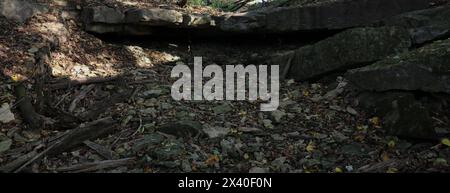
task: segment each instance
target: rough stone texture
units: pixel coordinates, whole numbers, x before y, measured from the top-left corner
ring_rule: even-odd
[[[266,13],[262,12],[258,12],[253,12],[239,13],[226,15],[218,21],[219,25],[218,26],[220,30],[225,31],[232,32],[245,33],[258,31],[262,31],[266,24]]]
[[[420,44],[436,39],[444,37],[450,35],[450,5],[429,9],[416,11],[403,14],[390,18],[382,22],[386,25],[397,26],[401,26],[406,28],[409,30],[412,39],[415,44]]]
[[[15,20],[19,22],[23,22],[35,15],[37,14],[44,13],[48,11],[48,9],[45,5],[37,3],[35,2],[37,1],[29,0],[2,0],[0,3],[0,15],[1,15],[9,19],[11,19]]]
[[[164,34],[163,28],[173,28],[175,29],[194,28],[198,29],[209,28],[215,24],[214,20],[208,15],[202,15],[186,14],[173,10],[155,8],[151,9],[129,9],[123,13],[115,9],[104,6],[99,6],[95,7],[89,7],[84,9],[82,13],[82,18],[86,31],[103,34],[104,33],[116,33],[134,35],[141,35]]]
[[[416,90],[428,92],[443,93],[450,93],[450,39],[438,41],[418,49],[392,57],[386,59],[365,67],[351,70],[347,73],[348,80],[355,85],[364,90],[378,91],[399,90],[406,90],[411,91]]]
[[[347,30],[327,39],[321,41],[315,44],[306,46],[294,51],[290,51],[276,56],[268,63],[272,65],[276,64],[280,65],[281,73],[281,77],[293,78],[297,80],[305,80],[323,75],[331,72],[349,69],[358,65],[370,63],[382,59],[387,56],[402,52],[408,49],[411,45],[407,31],[402,28],[392,27],[388,27],[370,28],[358,28]]]
[[[85,8],[82,13],[82,15],[83,21],[87,21],[87,23],[98,23],[115,24],[119,24],[124,22],[125,16],[124,14],[117,10],[116,9],[104,6],[96,6],[98,7],[93,7]]]
[[[136,23],[134,24],[138,23],[142,25],[159,26],[167,26],[180,25],[183,21],[183,14],[177,11],[164,9],[154,8],[150,9],[132,9],[125,12],[125,22],[131,24]]]
[[[381,117],[384,127],[390,135],[394,135],[404,137],[422,139],[431,139],[437,136],[436,135],[432,122],[428,106],[417,100],[415,98],[414,94],[408,92],[388,91],[390,92],[379,93],[365,92],[359,95],[360,106],[366,109],[371,114]]]
[[[186,26],[192,28],[207,28],[215,25],[215,23],[211,16],[207,15],[194,15],[184,14],[183,17],[183,24],[181,25]]]
[[[132,32],[138,34],[152,34],[141,30],[152,30],[141,26],[187,28],[193,29],[202,28],[207,28],[223,32],[244,33],[279,33],[284,32],[307,31],[334,29],[343,29],[351,27],[366,26],[395,15],[415,10],[424,9],[428,7],[429,0],[339,0],[326,3],[316,4],[308,6],[286,7],[239,13],[232,13],[214,17],[189,14],[173,10],[155,8],[151,9],[131,9],[122,14],[111,8],[103,7],[86,8],[85,12],[89,13],[84,22],[88,31],[100,33],[109,32],[112,30],[118,30],[114,32],[124,32],[123,28],[118,28],[113,25],[120,24],[125,24],[127,28],[134,28],[131,30],[125,30],[125,32]],[[122,16],[125,15],[124,22]],[[92,25],[98,25],[93,28]]]
[[[219,26],[221,30],[239,32],[252,32],[256,31],[271,32],[286,32],[312,30],[331,29],[344,29],[349,27],[364,26],[398,14],[414,10],[425,9],[428,7],[429,0],[339,0],[309,6],[285,7],[268,10],[235,14],[227,16]]]
[[[82,15],[81,16],[85,26],[85,30],[98,33],[105,33],[118,32],[123,31],[122,23],[123,23],[125,19],[125,15],[116,9],[104,6],[99,6],[97,7],[91,7],[83,9]]]

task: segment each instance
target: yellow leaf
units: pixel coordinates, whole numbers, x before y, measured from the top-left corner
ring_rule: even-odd
[[[379,117],[374,117],[370,119],[369,118],[370,123],[372,123],[375,128],[380,128],[380,122],[381,124],[380,119]]]
[[[447,138],[443,138],[441,141],[441,143],[449,147],[450,147],[450,140]]]
[[[389,155],[385,152],[383,152],[381,156],[382,160],[384,161],[388,161],[390,159]]]
[[[23,78],[20,74],[13,74],[11,77],[11,78],[14,82],[18,82],[24,79]]]
[[[309,143],[306,148],[306,151],[310,153],[314,151],[315,150],[315,146],[313,142],[312,141],[310,142]]]
[[[308,90],[303,90],[303,95],[305,96],[309,96],[309,94],[310,94]]]
[[[390,140],[388,143],[388,147],[390,148],[394,148],[396,146],[396,142],[394,140]]]
[[[399,171],[397,170],[399,169],[395,168],[389,167],[391,168],[387,168],[389,169],[385,172],[388,173],[396,173]]]
[[[353,138],[356,140],[361,142],[364,141],[365,137],[364,135],[357,135]]]
[[[335,169],[335,173],[343,173],[343,171],[340,167],[336,167]]]
[[[209,166],[213,165],[218,162],[219,162],[220,159],[219,158],[217,155],[212,155],[204,162]]]

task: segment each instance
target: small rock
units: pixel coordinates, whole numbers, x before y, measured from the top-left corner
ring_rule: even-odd
[[[268,119],[264,119],[263,122],[264,127],[271,129],[275,127],[272,125],[272,121]]]
[[[279,134],[274,134],[270,136],[276,141],[282,141],[286,138],[284,137],[283,137]]]
[[[300,133],[296,131],[287,133],[285,134],[289,137],[296,137],[300,136]]]
[[[204,127],[203,130],[203,132],[207,134],[209,138],[213,138],[226,136],[230,131],[230,128],[220,127]]]
[[[349,106],[347,106],[346,111],[351,114],[356,116],[357,115],[358,115],[357,111],[351,107]]]
[[[347,165],[349,166],[345,166],[345,167],[348,172],[352,172],[354,170],[352,165]]]
[[[169,168],[175,168],[179,166],[180,165],[179,161],[161,161],[156,164],[162,166]]]
[[[9,150],[12,144],[12,140],[6,137],[1,137],[0,135],[0,153],[4,152],[5,151]]]
[[[246,133],[255,133],[262,132],[262,130],[257,128],[251,127],[242,127],[238,129],[240,131]]]
[[[184,173],[185,172],[192,172],[192,168],[188,160],[183,160],[181,163],[181,167]]]
[[[280,158],[275,158],[277,159],[273,160],[271,164],[274,166],[275,166],[279,165],[284,164],[285,160],[286,162],[286,157],[278,157]]]
[[[249,172],[250,173],[267,173],[267,169],[265,168],[258,167],[254,167],[250,169]]]
[[[229,154],[233,155],[237,155],[238,153],[235,147],[235,144],[233,140],[227,140],[223,139],[220,143],[220,145],[222,149],[222,153],[226,155]]]
[[[161,132],[179,137],[185,137],[189,136],[194,137],[203,133],[203,125],[199,122],[195,121],[184,120],[176,122],[165,124],[158,130]]]
[[[179,156],[181,156],[185,150],[183,144],[177,141],[173,140],[174,141],[169,141],[164,143],[162,147],[157,148],[151,152],[158,160],[175,160],[179,159]],[[178,163],[177,166],[179,165]]]
[[[33,47],[29,49],[28,52],[32,54],[33,54],[39,51],[39,48],[35,47]]]
[[[263,161],[263,160],[265,156],[263,152],[254,152],[254,156],[257,161]]]
[[[8,123],[14,120],[15,120],[14,114],[11,111],[10,107],[8,103],[4,103],[0,108],[0,122],[4,123]]]
[[[343,111],[345,110],[341,107],[336,105],[332,105],[328,107],[331,109],[337,111]]]
[[[156,116],[156,114],[158,111],[154,108],[149,108],[145,109],[142,109],[140,112],[147,115]]]
[[[160,103],[161,110],[162,109],[166,110],[169,109],[173,107],[170,103]]]
[[[150,90],[144,91],[141,95],[141,97],[146,98],[156,98],[162,95],[163,91],[164,90],[157,89],[153,89],[155,90]]]
[[[270,112],[270,118],[273,122],[278,123],[280,123],[283,116],[287,115],[286,114],[285,112],[279,110],[275,110],[275,111]]]
[[[220,105],[213,108],[214,113],[217,114],[224,114],[229,112],[233,110],[232,109],[231,106],[226,103],[221,105]]]

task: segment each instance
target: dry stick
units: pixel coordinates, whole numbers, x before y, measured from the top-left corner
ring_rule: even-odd
[[[75,109],[79,101],[80,101],[86,97],[86,95],[96,86],[93,84],[91,84],[89,85],[80,91],[79,93],[74,99],[71,103],[68,109],[69,112],[73,112]]]
[[[89,123],[83,124],[76,128],[66,133],[65,135],[58,139],[42,152],[38,154],[33,157],[20,167],[13,172],[19,172],[26,167],[35,161],[41,158],[45,155],[55,155],[62,152],[69,150],[81,144],[86,140],[95,139],[109,133],[113,130],[113,126],[115,122],[111,117],[100,119]]]
[[[363,173],[372,172],[378,172],[382,169],[384,169],[388,167],[391,167],[395,165],[397,160],[392,159],[390,160],[389,160],[381,162],[371,165],[367,165],[363,166],[356,171],[361,172],[365,172]]]
[[[15,88],[15,92],[16,98],[20,99],[20,101],[18,104],[19,111],[21,115],[25,121],[31,128],[36,129],[40,129],[40,127],[44,124],[44,120],[42,119],[42,115],[38,114],[35,110],[33,106],[31,98],[27,95],[25,85],[24,87],[23,83],[19,83]]]
[[[22,165],[26,162],[34,157],[38,154],[34,149],[33,151],[29,152],[28,153],[17,158],[13,161],[8,163],[0,168],[0,172],[9,173],[10,173],[20,166]]]
[[[102,83],[116,80],[122,77],[118,76],[114,76],[116,77],[97,77],[87,78],[83,78],[72,80],[63,81],[49,85],[50,90],[54,90],[67,88],[69,87],[83,85],[87,84],[91,84]]]
[[[109,160],[99,161],[90,163],[86,163],[65,167],[57,168],[56,171],[61,172],[90,172],[98,170],[126,165],[133,162],[135,158],[122,158],[124,159],[113,160]]]
[[[87,140],[83,142],[84,144],[95,151],[100,155],[106,159],[110,160],[115,159],[117,159],[119,156],[114,152],[104,146],[98,144],[88,140]]]

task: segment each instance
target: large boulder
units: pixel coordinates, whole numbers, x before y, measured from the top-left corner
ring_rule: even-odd
[[[218,28],[222,31],[230,32],[245,33],[255,32],[259,31],[263,31],[264,28],[266,24],[266,13],[264,12],[260,12],[256,11],[254,12],[250,12],[230,14],[224,16],[218,19]]]
[[[429,0],[335,0],[303,6],[289,7],[284,7],[267,10],[256,11],[229,15],[225,17],[224,21],[220,22],[219,28],[224,31],[243,32],[276,32],[274,33],[284,32],[337,29],[342,29],[359,26],[366,26],[389,17],[406,12],[423,9],[426,9],[429,5]]]
[[[382,60],[371,65],[349,71],[346,76],[350,82],[364,90],[377,91],[402,90],[413,91],[420,91],[438,93],[450,93],[450,39],[438,41],[415,50]]]
[[[135,35],[152,35],[156,34],[161,35],[168,35],[175,31],[168,32],[163,30],[168,28],[181,29],[193,28],[198,29],[211,28],[215,23],[211,16],[207,15],[183,13],[173,10],[156,8],[146,9],[142,9],[134,8],[123,11],[105,6],[97,6],[95,7],[90,7],[83,9],[82,18],[86,32],[87,31],[101,34],[106,33],[113,33]]]
[[[429,9],[416,11],[402,14],[388,19],[383,21],[384,25],[395,26],[400,26],[404,27],[408,29],[414,44],[421,44],[426,42],[444,37],[450,35],[450,5]]]
[[[384,58],[388,56],[402,52],[408,49],[411,44],[407,31],[402,28],[392,27],[380,27],[378,28],[369,27],[365,28],[360,28],[350,29],[314,44],[303,47],[294,51],[278,54],[269,61],[269,65],[280,65],[281,73],[282,77],[286,76],[298,80],[305,80],[317,77],[332,72],[350,69],[356,66],[370,63]]]
[[[365,92],[361,93],[358,98],[360,102],[360,106],[366,109],[371,114],[381,117],[382,123],[388,134],[403,137],[421,139],[432,139],[436,137],[436,133],[432,123],[431,112],[427,109],[431,109],[429,105],[417,100],[415,95],[409,92],[391,91],[381,93]]]
[[[84,8],[81,15],[85,30],[87,31],[99,33],[107,33],[120,32],[124,30],[122,24],[126,18],[124,14],[118,10],[105,6],[99,6],[93,7]]]
[[[95,7],[90,7],[83,9],[82,16],[83,21],[86,23],[96,23],[115,24],[120,24],[124,22],[125,16],[123,13],[116,9],[105,6],[99,6]]]
[[[173,10],[163,9],[157,8],[153,8],[151,9],[132,9],[125,12],[126,17],[125,18],[126,23],[131,24],[137,24],[153,26],[166,26],[179,25],[183,23],[183,14],[177,11]]]
[[[31,0],[2,0],[0,3],[0,15],[18,22],[23,22],[35,15],[38,14],[48,12],[48,7],[35,1]]]

